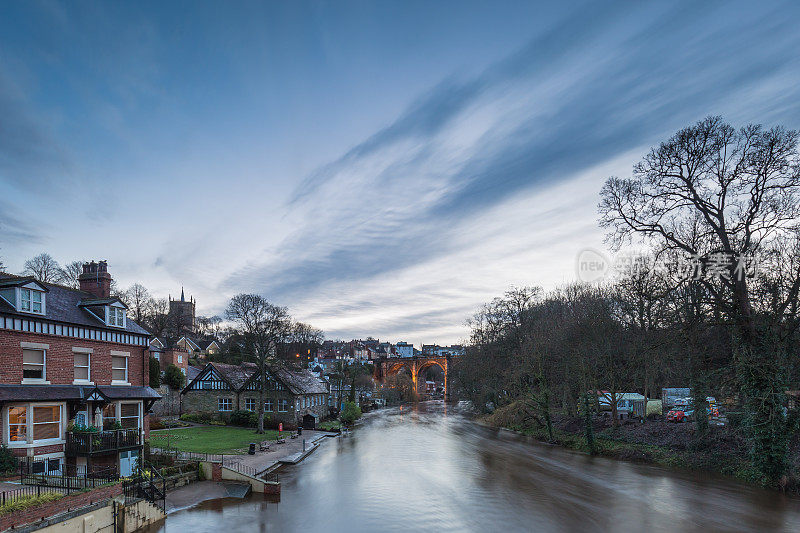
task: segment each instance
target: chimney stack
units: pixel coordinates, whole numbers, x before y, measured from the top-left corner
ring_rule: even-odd
[[[83,273],[78,276],[80,290],[91,293],[98,298],[106,298],[110,297],[111,285],[111,276],[107,270],[107,261],[102,261],[98,262],[92,261],[93,262],[83,264]]]

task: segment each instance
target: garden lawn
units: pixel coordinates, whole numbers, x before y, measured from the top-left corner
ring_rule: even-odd
[[[152,447],[167,448],[169,443],[170,448],[188,452],[219,454],[228,454],[246,451],[251,442],[259,442],[269,440],[275,441],[279,432],[272,430],[268,430],[263,434],[257,434],[254,429],[228,426],[195,426],[193,427],[150,432],[149,442]]]

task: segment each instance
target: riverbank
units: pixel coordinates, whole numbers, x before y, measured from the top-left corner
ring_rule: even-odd
[[[764,486],[764,482],[750,461],[745,440],[731,427],[710,427],[708,437],[701,443],[697,442],[695,425],[691,423],[676,424],[668,423],[663,420],[652,420],[644,422],[625,421],[615,428],[610,419],[595,416],[593,423],[597,455],[623,460],[656,465],[673,469],[709,472],[728,476],[747,483]],[[551,438],[545,426],[532,420],[522,421],[518,407],[512,405],[499,409],[494,414],[478,418],[479,423],[493,427],[508,429],[543,442],[586,453],[590,452],[586,443],[584,422],[581,418],[553,414],[553,434]],[[791,447],[790,459],[792,472],[781,488],[788,491],[800,493],[800,446],[796,438]]]

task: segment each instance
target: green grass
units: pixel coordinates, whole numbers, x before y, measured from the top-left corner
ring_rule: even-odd
[[[62,498],[65,495],[55,492],[44,492],[37,496],[33,495],[20,497],[0,507],[0,517],[10,513],[21,511],[25,509]]]
[[[149,444],[154,447],[167,448],[169,440],[169,447],[182,451],[202,453],[223,454],[240,452],[248,448],[250,443],[277,439],[278,432],[270,429],[263,434],[257,434],[254,429],[228,426],[195,426],[195,427],[165,430],[150,433]]]
[[[341,428],[341,422],[338,420],[329,420],[327,421],[323,421],[316,425],[316,428],[322,430],[335,430]]]

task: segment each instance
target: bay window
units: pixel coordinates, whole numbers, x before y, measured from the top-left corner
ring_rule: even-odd
[[[132,429],[139,428],[139,403],[122,403],[120,407],[120,420],[122,428],[127,429]]]
[[[20,407],[9,407],[9,440],[12,442],[27,442],[27,408],[24,406]]]

